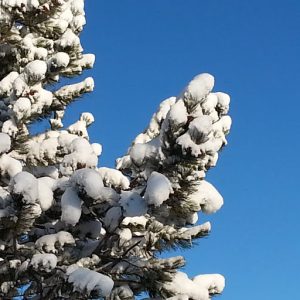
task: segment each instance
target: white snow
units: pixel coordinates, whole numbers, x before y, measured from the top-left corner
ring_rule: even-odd
[[[148,207],[146,202],[145,201],[138,193],[130,191],[122,191],[121,196],[121,198],[119,202],[122,207],[123,207],[124,211],[124,213],[123,213],[125,217],[130,217],[141,216],[147,213]]]
[[[204,180],[201,180],[195,187],[197,190],[193,193],[189,195],[189,200],[195,204],[199,205],[201,209],[204,213],[210,214],[214,213],[220,209],[222,207],[223,203],[223,198],[213,185],[208,182]]]
[[[53,254],[34,254],[31,260],[30,265],[36,270],[42,270],[47,272],[51,272],[56,267],[57,263],[57,257]]]
[[[45,179],[39,178],[38,181],[38,200],[42,210],[45,211],[49,209],[52,206],[53,202],[53,192],[51,188]]]
[[[10,72],[9,74],[0,81],[0,95],[3,96],[8,96],[11,92],[13,85],[13,83],[19,75],[19,73],[15,72]]]
[[[132,234],[130,229],[128,228],[124,228],[119,230],[117,231],[119,232],[117,232],[119,236],[119,242],[120,246],[124,246],[126,244],[130,241],[131,241],[132,237]]]
[[[187,112],[186,108],[182,99],[179,99],[175,104],[171,106],[168,116],[168,119],[171,124],[171,126],[177,126],[175,127],[182,126],[187,123]]]
[[[10,136],[15,137],[18,132],[18,129],[16,124],[14,120],[12,119],[8,119],[10,120],[5,121],[2,126],[2,131],[3,133],[7,133]]]
[[[61,201],[61,207],[62,211],[61,220],[67,224],[73,225],[77,224],[80,218],[81,214],[81,200],[78,196],[77,192],[76,191],[73,187],[68,187],[70,188],[67,188],[62,196]]]
[[[208,290],[204,288],[199,286],[194,282],[188,278],[187,274],[178,271],[175,275],[171,282],[167,282],[164,284],[164,288],[169,291],[176,295],[186,295],[190,298],[188,299],[199,300],[208,300],[210,299]]]
[[[69,244],[71,245],[75,244],[75,241],[72,235],[68,232],[64,231],[57,232],[59,233],[45,235],[36,240],[35,245],[36,248],[40,251],[42,251],[56,253],[58,252],[57,248],[61,249],[63,249],[63,248],[65,244]]]
[[[227,94],[222,92],[217,92],[216,94],[218,98],[218,102],[217,106],[221,114],[227,114],[229,110],[230,98],[231,97]]]
[[[129,179],[125,176],[118,170],[105,167],[100,167],[102,168],[98,168],[98,171],[103,180],[104,184],[110,187],[112,186],[115,187],[119,187],[124,190],[128,189],[130,184]]]
[[[17,194],[21,194],[23,197],[23,201],[26,203],[36,203],[39,194],[38,187],[38,180],[31,174],[27,172],[23,171],[14,176],[11,182],[11,186],[13,193]]]
[[[203,115],[194,119],[189,125],[189,133],[193,141],[197,144],[199,144],[208,140],[208,136],[212,130],[212,120],[210,116]]]
[[[13,108],[13,110],[17,119],[20,120],[24,118],[29,117],[31,112],[31,101],[26,97],[21,97],[14,103]]]
[[[137,216],[135,217],[128,217],[124,218],[121,224],[125,226],[127,226],[132,225],[136,227],[137,226],[141,226],[139,227],[145,228],[148,221],[148,219],[144,216]]]
[[[162,174],[159,173],[154,171],[155,172],[152,172],[150,177],[147,182],[147,185],[145,195],[145,199],[148,204],[152,204],[155,206],[159,206],[165,201],[169,198],[170,193],[173,193],[173,188],[172,190],[171,184],[167,177]]]
[[[107,276],[94,271],[92,271],[86,268],[70,266],[67,270],[67,275],[69,275],[68,282],[73,284],[75,290],[82,292],[87,291],[88,295],[91,291],[96,290],[98,291],[101,297],[105,297],[109,295],[114,285],[113,280]]]
[[[10,150],[11,144],[11,140],[9,135],[5,133],[1,133],[0,131],[0,154],[3,153],[8,152]]]
[[[47,65],[45,61],[40,60],[36,60],[27,64],[24,69],[25,76],[27,83],[32,84],[43,80],[47,71]]]
[[[97,171],[91,169],[83,168],[85,169],[76,170],[73,174],[70,180],[70,182],[76,186],[76,184],[79,188],[84,190],[88,196],[94,199],[97,199],[101,193],[102,187],[103,189],[103,184],[102,179],[100,175]]]
[[[204,275],[199,275],[193,278],[193,282],[202,287],[208,290],[210,294],[221,294],[225,287],[225,279],[222,275],[218,274],[206,274]]]
[[[14,177],[14,176],[22,171],[22,166],[21,162],[13,158],[6,154],[2,154],[0,157],[0,167],[1,175],[4,176],[6,175],[4,174],[8,174],[10,178]]]
[[[137,143],[132,146],[129,152],[130,157],[132,162],[137,166],[141,166],[148,160],[154,159],[158,158],[158,154],[160,145],[160,141],[158,137],[146,143]]]
[[[206,96],[212,91],[214,84],[214,78],[212,75],[205,73],[198,75],[188,84],[183,93],[184,100],[188,105],[190,104],[194,105],[198,103],[200,103],[204,101]]]

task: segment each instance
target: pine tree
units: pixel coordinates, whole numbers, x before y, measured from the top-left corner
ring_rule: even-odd
[[[91,113],[82,113],[79,120],[65,129],[63,119],[66,107],[73,101],[94,88],[93,78],[88,78],[78,83],[57,87],[61,78],[75,76],[92,67],[95,59],[93,54],[83,54],[79,36],[85,23],[84,0],[1,0],[0,9],[0,219],[0,299],[9,299],[22,295],[26,299],[90,299],[95,298],[118,299],[132,299],[143,292],[147,292],[151,298],[184,299],[206,300],[222,292],[226,280],[219,274],[199,275],[192,279],[179,270],[186,262],[181,256],[162,259],[159,254],[163,251],[179,247],[191,247],[194,240],[209,235],[211,223],[197,224],[199,213],[211,214],[220,209],[224,199],[213,186],[205,180],[205,173],[216,164],[219,152],[227,142],[225,137],[230,130],[231,120],[228,114],[230,98],[226,93],[212,92],[215,78],[208,74],[197,75],[178,97],[172,97],[163,101],[144,132],[138,135],[131,145],[126,155],[116,160],[116,169],[98,167],[98,158],[101,153],[101,144],[90,143],[87,128],[95,121]],[[32,134],[29,127],[42,119],[48,119],[51,129],[39,134]]]

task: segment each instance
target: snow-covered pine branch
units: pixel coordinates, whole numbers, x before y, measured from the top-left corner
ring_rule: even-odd
[[[83,112],[78,121],[66,128],[63,124],[64,111],[71,102],[94,88],[93,78],[87,78],[80,82],[49,90],[49,84],[54,84],[64,76],[72,77],[93,66],[95,58],[93,54],[84,54],[80,41],[80,33],[85,23],[84,0],[2,0],[0,6],[0,246],[0,298],[9,299],[19,295],[22,287],[27,286],[26,295],[35,295],[35,299],[89,299],[93,297],[105,297],[109,299],[132,299],[141,292],[147,292],[154,298],[209,300],[211,296],[221,293],[225,285],[223,276],[217,274],[197,276],[191,279],[179,270],[185,263],[184,257],[159,258],[158,253],[174,247],[191,247],[193,240],[209,235],[211,223],[198,224],[198,216],[202,213],[211,214],[219,210],[223,204],[223,198],[212,184],[205,180],[205,173],[217,163],[219,151],[227,144],[226,136],[232,123],[228,113],[230,98],[226,93],[213,92],[214,78],[208,74],[197,75],[178,97],[172,97],[163,101],[144,132],[136,137],[125,156],[118,159],[116,169],[99,167],[98,160],[102,150],[102,145],[89,141],[88,128],[94,121],[93,114]],[[52,129],[36,135],[30,133],[28,125],[42,118],[48,118]]]

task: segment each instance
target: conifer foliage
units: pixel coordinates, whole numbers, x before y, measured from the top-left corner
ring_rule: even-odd
[[[225,283],[223,276],[217,274],[199,275],[192,279],[179,270],[186,263],[182,256],[160,259],[159,252],[178,247],[190,247],[194,240],[208,235],[211,228],[210,223],[199,224],[197,215],[215,213],[223,205],[223,198],[213,186],[205,180],[205,173],[218,161],[218,153],[227,142],[226,138],[232,122],[228,114],[230,98],[226,93],[212,92],[215,78],[208,74],[198,75],[190,82],[179,96],[169,98],[163,101],[144,132],[138,135],[131,145],[126,155],[118,159],[115,169],[98,166],[98,159],[101,153],[101,144],[90,142],[87,128],[95,121],[92,113],[82,113],[79,120],[67,128],[63,126],[64,111],[71,102],[94,89],[94,82],[91,77],[70,85],[57,87],[61,78],[74,76],[93,66],[95,58],[93,54],[84,54],[79,37],[85,23],[84,0],[1,0],[0,9],[0,236],[0,299],[12,299],[17,296],[26,299],[132,299],[143,292],[147,292],[150,298],[208,300],[214,295],[222,293]],[[34,136],[30,131],[30,125],[44,118],[49,119],[50,129]]]

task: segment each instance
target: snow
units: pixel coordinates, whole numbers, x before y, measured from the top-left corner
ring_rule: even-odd
[[[8,152],[10,150],[11,144],[11,140],[9,135],[5,133],[1,133],[0,131],[0,154],[3,153]]]
[[[26,97],[21,97],[14,103],[13,108],[13,110],[17,119],[20,120],[22,120],[25,116],[25,118],[30,116],[31,110],[31,101]]]
[[[218,98],[218,102],[217,107],[222,115],[225,114],[227,114],[229,110],[230,98],[231,97],[227,94],[222,92],[217,92],[216,94]]]
[[[136,227],[138,226],[144,228],[145,228],[148,221],[148,219],[144,216],[138,216],[134,217],[128,217],[124,218],[121,224],[125,226],[127,226],[132,225]]]
[[[14,176],[22,171],[22,166],[21,162],[13,158],[6,154],[4,154],[0,156],[0,167],[1,175],[4,176],[7,174],[8,174],[10,178],[14,177]]]
[[[34,254],[32,258],[30,264],[35,270],[42,270],[47,272],[51,272],[56,267],[57,263],[57,257],[53,254]]]
[[[5,121],[2,126],[2,131],[3,133],[7,133],[9,136],[14,137],[15,137],[18,132],[18,129],[16,124],[14,120],[10,119],[10,120]]]
[[[147,182],[147,185],[145,195],[145,199],[148,204],[152,204],[155,206],[159,206],[165,201],[169,198],[170,193],[173,193],[173,188],[172,190],[171,184],[167,177],[162,174],[159,173],[154,171],[155,172],[152,172],[150,177]]]
[[[221,294],[225,287],[225,279],[222,275],[218,274],[206,274],[204,275],[199,275],[195,277],[192,279],[194,283],[208,290],[210,294]]]
[[[62,211],[61,220],[67,224],[73,225],[73,226],[77,224],[80,218],[81,214],[81,200],[78,196],[76,190],[72,187],[68,187],[65,191],[62,196],[61,201],[61,207]]]
[[[182,126],[187,123],[187,112],[186,108],[182,99],[179,99],[175,104],[171,106],[168,116],[168,119],[171,124],[171,126],[177,126],[175,127]]]
[[[78,47],[80,44],[80,40],[78,36],[72,32],[72,30],[68,28],[63,34],[57,42],[60,48],[64,49],[68,47],[69,48]]]
[[[38,200],[41,207],[42,211],[46,211],[51,208],[54,199],[53,198],[53,192],[51,188],[45,179],[38,178]]]
[[[152,140],[144,144],[145,143],[138,143],[132,146],[129,152],[130,157],[132,162],[137,166],[141,166],[148,160],[154,159],[158,158],[158,153],[160,145],[160,141],[159,138],[156,138]]]
[[[188,299],[199,300],[209,300],[209,293],[207,289],[198,286],[198,285],[188,278],[187,274],[186,274],[182,272],[176,272],[175,276],[174,277],[171,282],[168,282],[164,284],[164,288],[169,291],[176,295],[186,295],[190,298]]]
[[[0,81],[0,95],[3,96],[8,96],[10,93],[12,89],[13,85],[13,83],[19,75],[20,74],[14,71],[12,72],[11,72],[5,77]]]
[[[26,203],[36,203],[39,194],[38,187],[38,182],[36,178],[31,174],[25,171],[23,171],[14,176],[11,182],[11,186],[12,190],[13,193],[22,195],[23,197],[23,201]]]
[[[48,61],[48,70],[51,72],[55,72],[61,70],[61,68],[64,68],[68,66],[70,61],[70,59],[69,55],[65,52],[56,52]]]
[[[86,268],[79,267],[73,268],[75,267],[71,266],[67,269],[67,275],[69,276],[68,281],[73,284],[75,290],[82,292],[87,291],[88,295],[94,290],[98,291],[100,297],[104,297],[108,296],[112,290],[114,283],[111,278],[107,276],[94,271],[92,271]]]
[[[88,135],[87,128],[94,120],[92,114],[86,115],[86,113],[81,115],[80,120],[73,124],[68,127],[67,129],[69,133],[77,135],[88,139]]]
[[[84,54],[80,60],[80,62],[79,60],[80,66],[88,68],[92,68],[95,62],[95,55],[93,54]]]
[[[121,198],[119,202],[122,207],[124,210],[124,216],[127,217],[141,216],[147,213],[148,207],[147,208],[147,203],[145,201],[138,193],[130,191],[122,191],[121,196]]]
[[[189,105],[191,104],[193,106],[198,103],[200,103],[204,101],[206,96],[212,91],[214,84],[214,78],[212,75],[205,73],[198,75],[188,84],[183,93],[183,97],[185,102]]]
[[[223,203],[223,198],[213,185],[208,182],[204,180],[202,180],[195,186],[196,190],[195,192],[189,195],[189,201],[194,202],[192,203],[196,204],[201,207],[201,209],[204,213],[209,214],[215,213],[217,211],[222,207]]]
[[[71,175],[73,171],[77,169],[80,164],[81,167],[94,168],[97,166],[98,162],[98,158],[93,149],[93,148],[86,139],[82,138],[76,138],[71,142],[70,149],[73,152],[69,154],[64,156],[62,164],[60,167],[60,169],[63,175]]]
[[[208,136],[212,130],[212,120],[210,116],[208,116],[204,115],[194,119],[189,125],[189,130],[188,130],[192,140],[197,144],[203,143],[204,142],[208,140]]]
[[[59,247],[59,249],[63,249],[63,248],[65,244],[69,244],[71,245],[75,244],[75,241],[72,235],[68,232],[64,231],[60,231],[60,232],[53,234],[48,234],[43,236],[36,240],[35,245],[35,246],[39,251],[43,251],[48,252],[57,253],[58,251],[55,246]]]
[[[214,93],[210,93],[206,98],[204,102],[201,103],[201,108],[202,106],[203,112],[204,114],[208,115],[212,114],[215,110],[216,107],[218,103],[218,98],[216,94]]]
[[[101,193],[102,187],[103,189],[103,184],[102,179],[100,175],[97,171],[91,169],[83,168],[85,169],[81,169],[74,172],[70,180],[70,181],[73,185],[78,186],[80,190],[82,190],[90,197],[94,199],[97,199]]]
[[[102,167],[97,169],[103,181],[106,186],[110,187],[112,186],[116,188],[119,187],[124,190],[128,189],[130,184],[129,179],[125,176],[118,170],[105,167]]]
[[[47,65],[45,61],[39,60],[34,60],[26,65],[24,69],[24,72],[27,83],[31,84],[36,83],[42,81],[45,77],[47,70]]]
[[[84,1],[82,0],[73,0],[71,3],[71,8],[73,15],[83,15],[84,13]]]
[[[119,236],[119,242],[120,246],[124,246],[126,244],[130,241],[131,241],[132,237],[132,234],[130,229],[128,228],[124,228],[122,229],[117,232]]]

